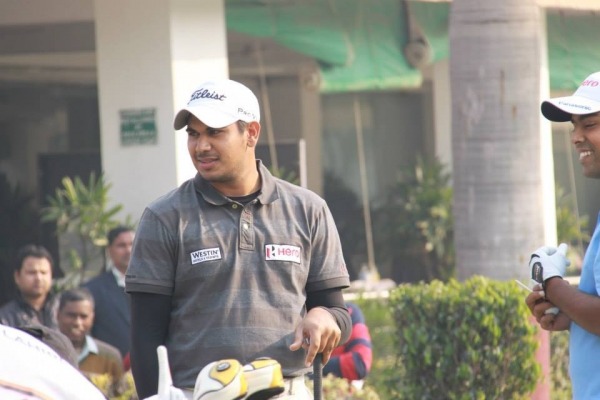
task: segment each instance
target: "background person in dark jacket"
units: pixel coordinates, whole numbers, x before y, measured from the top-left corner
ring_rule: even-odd
[[[135,234],[132,228],[120,226],[108,232],[108,243],[107,250],[109,261],[109,269],[83,285],[92,293],[95,303],[95,321],[90,335],[119,349],[124,358],[130,350],[130,309],[128,296],[124,290],[125,284],[124,279],[131,255],[132,246]]]
[[[56,317],[57,302],[55,297],[50,294],[52,283],[52,274],[53,260],[51,254],[42,246],[31,244],[19,248],[15,265],[14,280],[18,290],[17,298],[4,305],[0,310],[0,324],[15,327],[34,325],[42,325],[52,328],[57,328]]]

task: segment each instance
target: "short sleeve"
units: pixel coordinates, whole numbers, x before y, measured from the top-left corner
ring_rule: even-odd
[[[324,200],[319,210],[315,215],[311,253],[310,270],[306,290],[309,291],[315,291],[336,288],[345,288],[349,286],[349,277],[343,255],[340,238],[332,215]]]
[[[130,263],[126,275],[126,292],[142,292],[166,295],[171,295],[173,291],[175,275],[177,263],[178,245],[176,232],[169,228],[150,208],[146,208],[143,214],[135,236]]]

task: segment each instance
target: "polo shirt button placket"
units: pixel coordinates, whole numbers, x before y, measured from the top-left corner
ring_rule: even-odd
[[[251,212],[246,205],[242,211],[240,225],[240,239],[244,247],[250,249],[254,248],[254,232],[252,231],[253,227],[253,217]]]

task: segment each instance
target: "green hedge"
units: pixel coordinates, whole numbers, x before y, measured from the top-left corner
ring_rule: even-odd
[[[364,312],[373,338],[374,364],[366,383],[373,386],[382,399],[524,399],[534,389],[541,374],[535,355],[537,347],[536,329],[530,321],[522,290],[512,282],[500,282],[477,276],[462,283],[452,280],[447,283],[437,281],[427,284],[402,284],[392,291],[389,300],[358,300]]]
[[[396,351],[397,347],[395,338],[396,332],[391,308],[388,299],[384,298],[368,299],[356,299],[355,301],[363,311],[372,341],[373,360],[370,374],[365,379],[365,386],[369,386],[373,388],[382,400],[394,399],[393,392],[393,388],[400,376],[396,364],[397,358]]]

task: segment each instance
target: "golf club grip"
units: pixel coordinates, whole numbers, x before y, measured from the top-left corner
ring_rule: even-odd
[[[314,396],[314,400],[322,400],[322,354],[318,353],[315,358],[313,364],[313,374]]]

